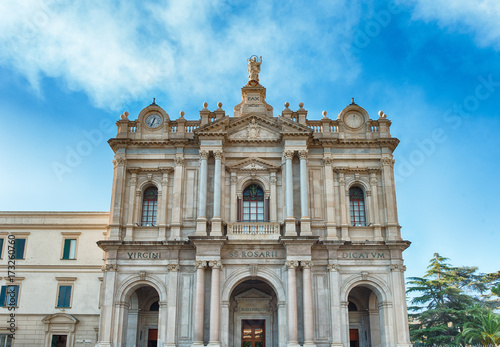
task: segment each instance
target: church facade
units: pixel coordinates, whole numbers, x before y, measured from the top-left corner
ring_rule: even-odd
[[[392,154],[400,141],[390,135],[391,122],[381,110],[375,119],[353,101],[332,119],[324,111],[321,120],[310,120],[302,102],[294,111],[287,102],[278,116],[266,100],[266,88],[258,81],[262,60],[255,57],[248,60],[248,83],[241,88],[241,101],[228,115],[220,102],[212,111],[204,103],[198,120],[186,120],[183,111],[176,120],[154,102],[133,119],[125,112],[117,122],[118,134],[107,142],[115,153],[111,208],[110,213],[40,213],[35,218],[27,214],[0,214],[0,237],[9,243],[9,237],[30,239],[15,246],[27,253],[17,263],[25,274],[15,280],[17,319],[13,346],[64,346],[95,345],[100,347],[199,346],[249,347],[342,346],[410,346],[404,280],[403,251],[411,244],[402,238],[398,221]],[[45,252],[35,253],[47,238],[48,228],[61,245],[61,254],[49,261]],[[11,289],[5,276],[4,306],[0,308],[1,319],[9,317],[8,293]],[[44,307],[38,305],[35,296],[46,296],[32,288],[48,287],[53,289]],[[9,324],[0,325],[0,338],[8,342]],[[8,256],[3,256],[2,263],[6,269]]]
[[[409,346],[402,253],[410,243],[402,239],[398,222],[393,170],[393,152],[400,141],[390,135],[390,122],[382,111],[377,119],[371,119],[365,110],[353,102],[331,120],[324,111],[322,120],[308,120],[302,102],[294,112],[287,102],[280,116],[274,116],[273,107],[266,103],[266,89],[259,83],[260,59],[249,59],[249,81],[241,90],[242,101],[235,107],[232,116],[226,114],[221,103],[212,111],[205,102],[198,121],[185,120],[183,112],[175,121],[156,103],[143,109],[136,120],[129,120],[125,113],[118,122],[118,135],[108,142],[115,153],[112,203],[107,238],[98,242],[105,254],[98,346],[146,346],[146,340],[169,346]]]

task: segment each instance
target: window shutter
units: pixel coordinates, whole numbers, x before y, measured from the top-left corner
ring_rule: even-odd
[[[6,290],[6,286],[1,286],[0,297],[0,305],[1,307],[5,307],[6,306],[5,304]]]
[[[65,239],[64,241],[63,258],[64,259],[69,259],[70,250],[71,246],[71,239]]]
[[[64,307],[68,307],[70,306],[71,292],[72,287],[70,286],[66,286],[66,288],[64,300]]]
[[[65,292],[65,286],[59,286],[58,298],[57,303],[57,307],[62,307],[63,303],[62,301],[63,295],[64,290]]]
[[[0,258],[1,258],[3,254],[2,255],[3,251],[3,247],[4,239],[0,239]]]
[[[23,259],[24,257],[25,239],[15,239],[14,243],[14,247],[15,255],[14,259]]]
[[[19,289],[19,285],[15,285],[14,288],[15,288],[14,293],[15,291],[15,302],[13,306],[18,306],[18,299]]]

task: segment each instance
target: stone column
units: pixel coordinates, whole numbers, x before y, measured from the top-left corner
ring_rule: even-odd
[[[221,345],[220,340],[220,270],[222,266],[221,261],[209,261],[209,266],[212,267],[211,290],[210,315],[210,333],[209,342],[208,346],[216,347]]]
[[[125,185],[126,167],[126,159],[123,157],[117,157],[113,160],[114,168],[114,175],[113,180],[112,195],[110,217],[110,235],[109,240],[120,240],[120,231],[122,204]]]
[[[378,182],[375,171],[370,171],[370,181],[372,194],[372,198],[373,212],[372,217],[374,225],[374,235],[375,241],[382,241],[383,239],[381,231],[380,220],[380,214],[378,200],[378,185],[377,187]]]
[[[349,241],[350,239],[348,231],[348,228],[350,224],[349,213],[349,206],[347,205],[348,193],[346,190],[345,179],[343,172],[338,172],[339,192],[339,197],[341,213],[341,239],[345,241]]]
[[[271,172],[270,175],[270,204],[269,208],[270,216],[270,221],[273,222],[277,222],[277,187],[276,189],[277,181],[276,172]]]
[[[394,308],[398,308],[393,311],[395,315],[395,329],[396,339],[397,346],[411,346],[408,327],[407,307],[404,283],[404,272],[407,268],[401,264],[392,264],[390,268],[391,274],[394,303]]]
[[[331,165],[332,161],[330,157],[325,157],[323,160],[324,164],[325,182],[325,198],[327,211],[326,212],[327,240],[338,240],[335,220],[336,218],[335,201],[335,197],[333,171]]]
[[[381,317],[382,324],[381,325],[381,342],[382,346],[396,346],[393,332],[395,331],[394,327],[394,323],[392,315],[393,305],[389,302],[380,302],[378,306]],[[407,329],[407,327],[404,328]]]
[[[126,325],[124,327],[125,317],[128,317],[128,313],[129,303],[124,301],[118,302],[118,301],[114,303],[115,312],[114,319],[115,319],[113,333],[113,341],[115,345],[120,346],[125,342],[126,338]]]
[[[301,236],[312,236],[310,222],[309,210],[308,189],[307,161],[308,152],[307,150],[299,151],[300,165],[300,188],[301,210]]]
[[[287,261],[286,264],[288,272],[288,333],[288,341],[287,346],[298,347],[298,324],[297,301],[296,274],[296,268],[298,265],[298,261]]]
[[[181,219],[182,201],[182,194],[184,159],[182,156],[177,156],[175,159],[174,180],[173,189],[173,201],[175,202],[172,208],[172,219],[170,231],[170,240],[180,240],[181,227],[182,223]]]
[[[177,307],[178,294],[177,289],[180,266],[177,264],[168,264],[167,268],[169,272],[168,275],[168,319],[166,329],[166,338],[165,347],[176,347]]]
[[[297,236],[295,225],[295,220],[293,208],[294,201],[293,194],[293,175],[292,160],[294,155],[294,151],[289,150],[285,150],[284,154],[285,156],[285,173],[286,177],[285,190],[286,209],[285,222],[285,236]]]
[[[211,236],[222,236],[221,210],[221,176],[222,174],[221,169],[222,155],[222,151],[214,151],[215,160],[214,175],[214,183],[213,206],[213,212],[212,225]]]
[[[350,338],[349,333],[349,318],[348,305],[348,301],[341,301],[340,306],[341,326],[342,340],[344,344],[344,346],[349,346],[349,342]],[[382,342],[382,346],[389,346],[391,345],[386,345]]]
[[[382,158],[382,167],[383,183],[386,203],[387,223],[387,234],[386,236],[388,240],[396,240],[400,239],[398,229],[397,209],[395,189],[393,173],[393,168],[394,160],[390,158]]]
[[[157,341],[159,346],[166,346],[166,342],[168,339],[168,335],[167,331],[168,325],[168,302],[164,301],[159,301],[158,324],[158,341]]]
[[[134,222],[135,204],[135,193],[137,181],[137,172],[132,170],[130,180],[129,195],[128,214],[128,218],[126,230],[125,241],[132,241],[133,239]]]
[[[231,184],[230,193],[230,201],[231,205],[230,208],[231,214],[230,218],[233,223],[237,221],[237,212],[238,214],[237,207],[237,197],[236,192],[237,178],[236,173],[232,172],[231,171],[231,176],[230,180]]]
[[[208,174],[207,167],[208,151],[200,150],[200,167],[199,180],[198,213],[197,226],[195,234],[197,236],[206,236],[206,209],[207,187],[207,176]]]
[[[301,261],[303,272],[303,305],[304,327],[304,346],[316,346],[314,340],[314,324],[313,305],[312,288],[311,269],[312,265],[313,265],[311,261]]]
[[[161,241],[165,241],[167,238],[167,221],[168,187],[168,176],[169,174],[167,169],[163,169],[162,178],[162,183],[161,196],[159,196],[160,200],[158,206],[159,227],[159,231],[158,240]]]
[[[104,271],[103,286],[101,301],[101,313],[99,319],[99,341],[97,345],[101,347],[112,345],[112,337],[114,325],[114,291],[117,279],[116,266],[115,264],[106,264],[103,268]]]
[[[341,314],[340,297],[340,279],[339,272],[340,266],[337,264],[328,264],[330,286],[331,312],[331,316],[332,342],[331,347],[343,347],[342,338]]]
[[[204,328],[204,278],[206,263],[206,261],[196,261],[195,264],[197,268],[196,275],[196,294],[195,301],[194,324],[194,337],[192,346],[204,346],[204,338],[203,334]]]

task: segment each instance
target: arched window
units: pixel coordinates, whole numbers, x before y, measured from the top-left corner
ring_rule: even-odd
[[[157,211],[158,189],[155,187],[149,187],[144,191],[142,207],[142,213],[141,226],[156,226]]]
[[[250,184],[243,192],[243,200],[242,221],[265,221],[264,202],[264,193],[261,187],[256,184]]]
[[[352,187],[349,191],[350,208],[351,224],[353,226],[366,226],[365,204],[364,199],[364,194],[361,188],[357,187]]]

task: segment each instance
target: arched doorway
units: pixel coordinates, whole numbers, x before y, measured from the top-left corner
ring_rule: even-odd
[[[279,345],[278,316],[278,302],[276,294],[272,287],[267,283],[258,279],[248,279],[237,285],[232,292],[230,298],[229,323],[229,346],[240,347],[270,347]]]
[[[378,298],[370,288],[360,285],[353,288],[350,292],[348,298],[349,334],[349,347],[376,347],[381,346],[381,325],[382,319],[379,311]]]
[[[147,285],[143,285],[135,290],[130,296],[127,320],[126,325],[127,329],[126,334],[126,347],[156,347],[158,344],[158,331],[159,309],[159,295],[154,287]]]

